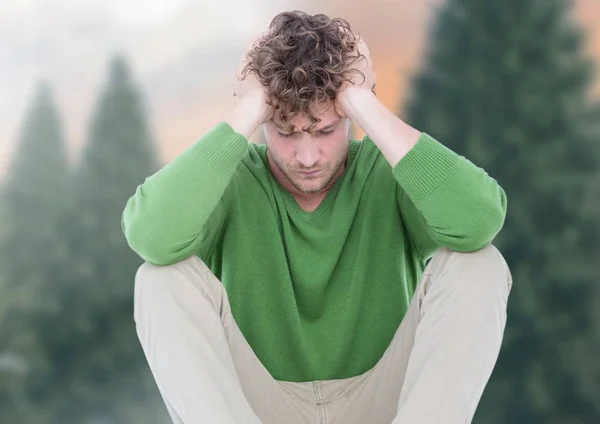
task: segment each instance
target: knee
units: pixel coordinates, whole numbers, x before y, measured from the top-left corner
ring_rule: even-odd
[[[138,326],[144,323],[149,313],[155,309],[153,306],[159,298],[164,297],[164,292],[168,283],[168,274],[170,266],[164,267],[145,262],[136,271],[134,282],[134,296],[133,300],[134,314],[134,319]]]
[[[489,244],[482,248],[469,252],[461,252],[444,248],[439,248],[432,259],[436,259],[441,263],[448,264],[457,261],[467,264],[472,263],[484,263],[494,268],[501,268],[506,266],[506,262],[502,254],[495,245]]]
[[[179,297],[187,291],[185,286],[189,284],[196,284],[197,277],[207,271],[208,267],[198,258],[194,256],[170,265],[157,265],[147,262],[143,263],[136,271],[134,282],[134,315],[136,322],[148,313],[152,313],[163,308],[171,300],[177,302]]]
[[[483,264],[485,269],[486,268],[492,272],[505,270],[508,266],[503,255],[494,244],[488,244],[488,245],[478,250],[471,252],[453,252],[460,257],[460,260],[466,264]]]
[[[135,286],[141,290],[147,290],[149,285],[155,291],[154,286],[163,287],[167,287],[182,277],[191,277],[195,274],[199,275],[211,271],[201,259],[196,256],[192,256],[188,258],[170,265],[157,265],[147,262],[143,263],[137,270],[135,276]]]
[[[435,265],[435,273],[439,275],[454,275],[451,279],[456,283],[464,286],[466,290],[471,290],[475,292],[485,292],[499,294],[501,298],[506,299],[512,288],[512,277],[507,263],[503,255],[492,243],[480,249],[470,252],[459,252],[446,249],[440,249],[436,254],[437,264],[432,261],[432,265]]]
[[[168,284],[169,277],[173,272],[175,268],[175,265],[161,266],[146,262],[137,269],[134,280],[135,292],[134,301],[136,302],[140,301],[141,295],[150,292],[155,292]]]
[[[169,265],[156,265],[149,262],[144,262],[136,271],[134,282],[136,287],[139,287],[143,289],[147,286],[152,284],[156,284],[162,281],[168,280],[170,274],[172,274],[177,267],[177,264]]]

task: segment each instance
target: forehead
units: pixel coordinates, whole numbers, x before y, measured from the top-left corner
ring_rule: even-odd
[[[340,118],[332,104],[327,107],[317,107],[313,108],[312,113],[319,121],[316,125],[317,129],[325,127],[331,124],[338,123]],[[294,127],[294,131],[299,131],[303,128],[309,127],[311,123],[310,119],[303,113],[298,113],[290,122]],[[275,126],[279,128],[286,128],[281,118],[281,114],[278,110],[273,116],[272,121]]]

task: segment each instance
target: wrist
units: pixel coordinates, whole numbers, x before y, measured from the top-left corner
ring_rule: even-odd
[[[361,124],[361,118],[363,111],[371,109],[374,106],[379,102],[375,95],[372,91],[362,87],[351,86],[345,90],[340,100],[341,107],[347,117],[352,121],[356,123],[360,126]]]
[[[242,99],[236,105],[227,122],[234,131],[244,136],[248,140],[256,130],[268,117],[268,104],[261,105],[259,102],[252,101],[249,99]]]

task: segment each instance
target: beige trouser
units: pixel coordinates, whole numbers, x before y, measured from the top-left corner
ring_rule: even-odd
[[[297,383],[276,381],[256,357],[235,323],[223,286],[200,259],[194,257],[170,266],[142,265],[137,274],[135,287],[135,318],[139,337],[151,370],[174,423],[197,424],[253,423],[274,424],[469,424],[498,357],[506,321],[506,306],[512,282],[506,263],[496,247],[490,246],[473,253],[461,253],[440,249],[425,269],[409,308],[393,340],[379,362],[369,371],[356,377],[338,380]]]

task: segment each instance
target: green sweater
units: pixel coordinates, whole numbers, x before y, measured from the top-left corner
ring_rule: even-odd
[[[125,207],[122,224],[129,246],[146,261],[160,265],[172,264],[193,255],[200,257],[223,283],[229,298],[234,318],[253,350],[274,378],[285,381],[306,381],[344,378],[361,374],[375,365],[391,341],[406,311],[426,262],[439,247],[465,252],[477,250],[490,243],[503,226],[506,210],[506,197],[501,187],[481,169],[425,134],[393,170],[368,136],[362,141],[351,140],[347,168],[315,211],[308,213],[299,207],[292,196],[275,181],[268,166],[265,146],[252,144],[225,123],[220,123],[198,141],[139,186]]]

